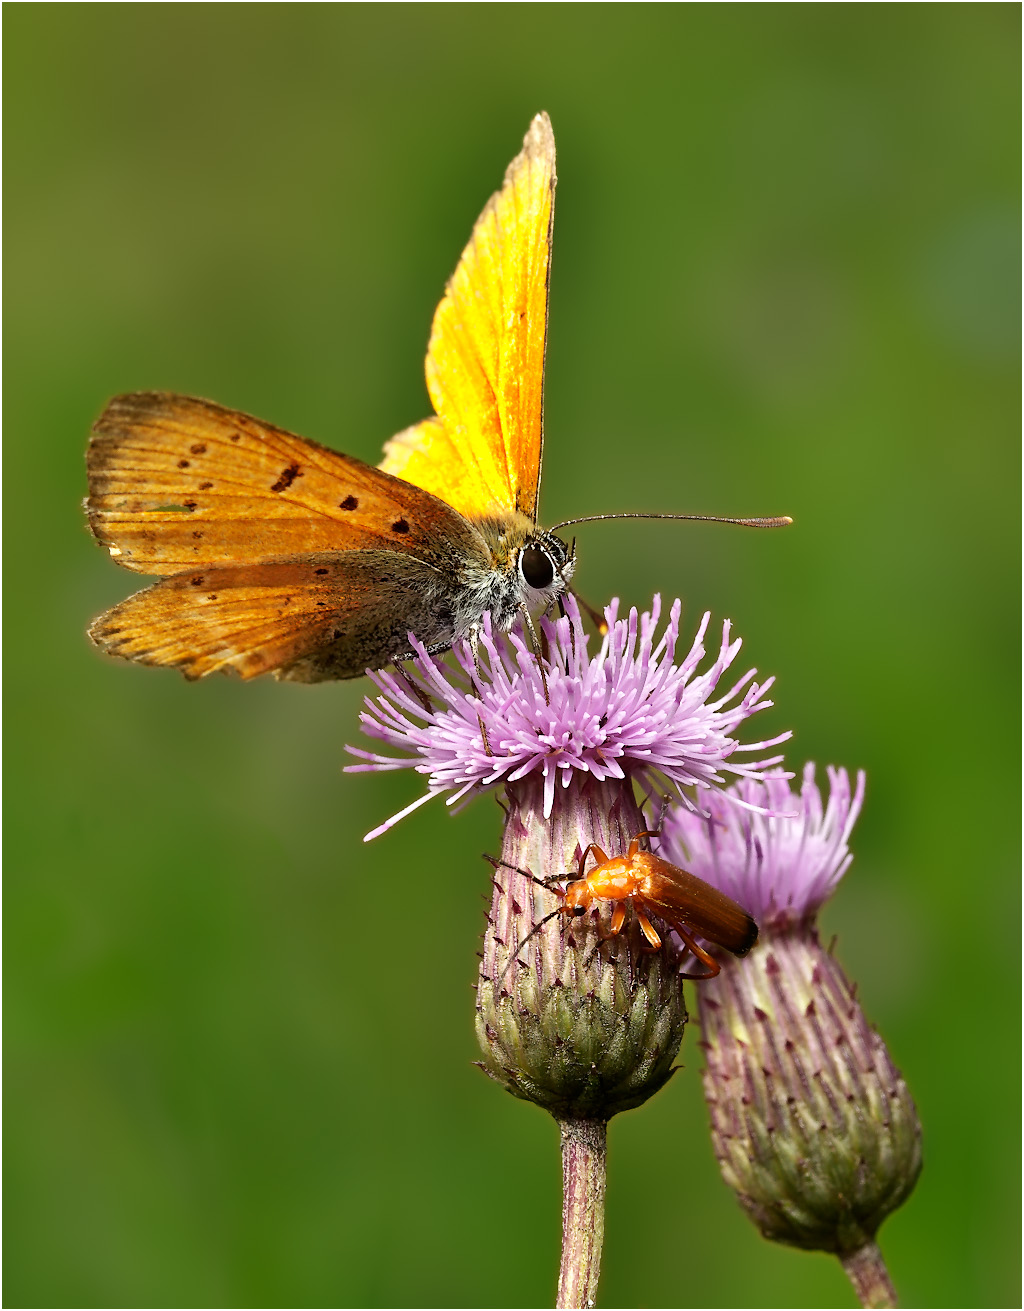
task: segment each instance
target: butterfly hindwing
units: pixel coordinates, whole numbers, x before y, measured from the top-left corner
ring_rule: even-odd
[[[192,680],[220,670],[233,671],[247,679],[271,671],[294,681],[310,682],[358,676],[407,652],[410,628],[427,643],[450,640],[451,627],[444,583],[428,564],[387,552],[333,552],[246,564],[205,567],[167,578],[130,597],[95,620],[89,634],[106,652],[149,665],[176,667]]]

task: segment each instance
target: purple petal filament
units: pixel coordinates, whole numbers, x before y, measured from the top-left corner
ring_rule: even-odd
[[[386,755],[348,748],[362,763],[346,767],[353,772],[411,768],[428,777],[427,793],[366,836],[373,839],[433,796],[446,793],[448,805],[535,772],[543,777],[545,817],[550,816],[555,787],[567,787],[579,770],[597,779],[634,777],[651,794],[666,782],[676,791],[696,785],[702,799],[724,782],[723,770],[755,785],[782,756],[743,762],[735,755],[763,751],[789,738],[788,732],[768,740],[741,745],[733,735],[749,716],[772,705],[764,696],[774,680],[756,684],[751,669],[722,695],[711,699],[740,650],[740,639],[730,641],[730,623],[724,622],[719,653],[710,667],[699,673],[710,615],[705,615],[687,655],[675,664],[682,602],[676,600],[659,639],[660,598],[655,596],[651,611],[619,619],[617,600],[606,609],[608,631],[593,658],[575,599],[568,596],[565,617],[541,621],[546,654],[543,662],[529,647],[519,626],[507,635],[493,633],[486,614],[475,660],[471,644],[462,641],[453,648],[457,669],[431,655],[410,635],[417,654],[410,670],[367,672],[381,694],[368,699],[360,720],[363,731],[402,755]]]
[[[730,896],[760,922],[798,920],[814,913],[831,895],[853,858],[847,844],[863,802],[866,775],[860,770],[853,793],[847,770],[828,766],[829,796],[825,806],[815,779],[815,764],[806,764],[799,794],[792,793],[788,778],[775,773],[761,780],[745,778],[723,793],[709,792],[702,797],[708,813],[702,816],[674,805],[662,821],[660,853]],[[728,804],[730,799],[746,802],[747,809]]]

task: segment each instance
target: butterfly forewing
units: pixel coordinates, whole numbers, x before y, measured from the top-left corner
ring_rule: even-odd
[[[87,457],[90,492],[87,504],[91,529],[120,565],[143,574],[174,574],[197,566],[330,550],[376,549],[395,550],[425,561],[447,564],[453,552],[482,551],[469,525],[446,503],[373,467],[241,413],[202,400],[166,393],[138,393],[114,398],[95,425]]]
[[[555,592],[553,564],[544,582],[516,568],[534,533],[541,457],[543,380],[555,166],[554,140],[546,114],[536,116],[503,182],[482,213],[434,317],[426,365],[428,389],[437,415],[393,437],[378,469],[238,412],[201,400],[165,393],[139,393],[115,398],[95,425],[88,454],[90,527],[118,563],[133,571],[168,576],[98,618],[89,632],[105,650],[142,663],[174,666],[193,679],[222,668],[250,677],[269,671],[300,681],[352,677],[408,654],[410,632],[434,651],[475,630],[485,609],[500,627],[509,626],[527,598]],[[571,575],[571,562],[561,562],[559,586]]]
[[[543,420],[543,386],[555,172],[554,138],[546,114],[534,118],[522,149],[507,170],[503,187],[486,205],[435,314],[426,363],[427,386],[439,420],[428,420],[387,443],[383,468],[443,497],[469,518],[518,511],[535,521],[539,483]]]

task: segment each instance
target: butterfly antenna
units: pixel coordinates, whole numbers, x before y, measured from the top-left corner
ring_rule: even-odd
[[[715,522],[755,528],[774,528],[792,525],[793,520],[790,516],[739,518],[705,515],[629,512],[593,515],[570,519],[554,525],[549,531],[557,531],[568,526],[605,520],[624,519],[655,519]]]

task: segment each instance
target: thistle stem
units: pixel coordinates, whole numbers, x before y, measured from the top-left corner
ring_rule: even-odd
[[[873,1240],[869,1240],[860,1248],[839,1258],[853,1286],[861,1306],[867,1308],[895,1308],[898,1304],[895,1290],[879,1248]]]
[[[556,1308],[592,1308],[595,1304],[600,1271],[600,1262],[603,1243],[607,1153],[607,1122],[602,1120],[566,1119],[560,1121],[563,1173],[562,1252]]]

